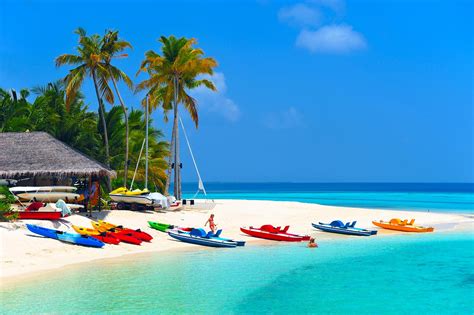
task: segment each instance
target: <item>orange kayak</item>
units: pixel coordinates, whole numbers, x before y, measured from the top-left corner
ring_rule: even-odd
[[[417,225],[414,224],[415,219],[412,219],[409,223],[407,219],[403,221],[397,218],[393,218],[389,222],[381,220],[379,221],[372,221],[372,223],[376,226],[387,229],[408,232],[433,232],[435,228],[431,227],[425,227]]]

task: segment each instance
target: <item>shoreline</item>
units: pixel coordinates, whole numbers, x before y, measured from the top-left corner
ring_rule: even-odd
[[[318,220],[325,221],[338,218],[345,221],[358,220],[358,227],[372,227],[371,219],[389,219],[393,217],[414,217],[420,225],[434,225],[436,233],[473,232],[474,220],[471,215],[450,213],[364,209],[347,207],[345,208],[298,202],[242,200],[230,200],[218,199],[214,210],[184,210],[176,212],[143,213],[123,210],[105,211],[93,213],[95,218],[104,219],[134,228],[140,228],[155,237],[151,243],[145,243],[141,246],[124,244],[116,245],[107,245],[102,249],[85,248],[35,236],[24,228],[25,220],[14,223],[0,223],[0,235],[2,239],[0,250],[1,262],[0,269],[1,289],[9,284],[20,283],[42,278],[58,270],[76,268],[85,263],[102,261],[106,262],[112,259],[124,259],[142,254],[163,253],[170,254],[186,250],[198,251],[211,249],[171,240],[166,234],[149,228],[147,221],[159,221],[182,225],[202,226],[210,213],[215,213],[218,228],[223,228],[225,236],[247,241],[247,246],[270,245],[274,242],[249,237],[240,232],[239,226],[272,223],[279,225],[290,224],[290,232],[310,234],[315,237],[317,242],[356,240],[361,237],[320,232],[312,228],[310,223]],[[89,226],[90,219],[81,215],[73,215],[60,222],[55,228],[66,230],[68,223]],[[379,229],[379,234],[371,237],[386,237],[410,234],[399,232]],[[53,228],[53,222],[28,220],[27,222]]]

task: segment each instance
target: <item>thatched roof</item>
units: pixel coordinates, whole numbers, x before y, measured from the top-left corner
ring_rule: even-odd
[[[52,176],[60,178],[72,176],[103,176],[116,177],[115,172],[99,162],[85,155],[53,137],[45,132],[26,132],[22,133],[12,132],[0,133],[0,178],[15,178],[37,176]]]

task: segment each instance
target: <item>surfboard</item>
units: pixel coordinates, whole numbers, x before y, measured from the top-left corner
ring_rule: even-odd
[[[26,193],[45,192],[72,192],[77,190],[77,188],[73,186],[22,186],[18,186],[16,187],[12,187],[8,190],[14,194]]]
[[[33,200],[43,202],[55,202],[61,199],[67,202],[67,201],[71,201],[76,200],[80,196],[79,194],[64,192],[36,192],[32,193],[21,193],[17,195],[20,199],[25,200]]]

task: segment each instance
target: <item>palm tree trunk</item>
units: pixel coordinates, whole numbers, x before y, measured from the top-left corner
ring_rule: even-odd
[[[117,86],[115,78],[111,75],[110,71],[109,71],[114,87],[115,90],[119,99],[122,109],[124,113],[125,131],[125,136],[126,140],[125,147],[125,155],[124,176],[124,187],[128,187],[127,186],[128,166],[129,158],[128,159],[129,153],[129,129],[128,118],[128,114],[126,106],[125,106],[122,98]]]
[[[98,99],[99,106],[99,110],[103,127],[104,133],[104,142],[105,146],[106,162],[107,167],[110,167],[110,158],[109,147],[108,134],[106,122],[105,117],[105,111],[102,99],[100,97],[97,83],[95,71],[92,71],[93,80],[97,99]],[[109,178],[108,176],[106,182],[108,190],[111,191],[112,189],[111,183]]]
[[[179,118],[178,113],[178,107],[175,101],[174,110],[173,135],[174,139],[174,196],[179,200],[181,199],[180,192],[180,168],[179,163],[180,165],[179,148],[179,139],[178,118]]]
[[[165,189],[164,191],[165,195],[169,195],[169,188],[171,180],[172,168],[172,164],[174,160],[174,124],[173,126],[171,139],[170,150],[170,154],[168,160],[168,165],[166,181],[165,185]]]

